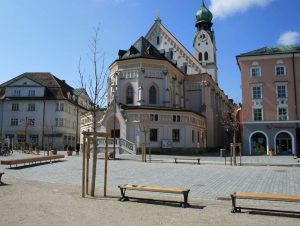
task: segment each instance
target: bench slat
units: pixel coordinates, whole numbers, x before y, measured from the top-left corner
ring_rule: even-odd
[[[131,190],[149,191],[156,192],[174,193],[182,193],[190,191],[188,189],[172,188],[166,188],[150,186],[144,186],[130,185],[126,184],[124,185],[120,185],[119,188],[121,188]]]
[[[42,161],[46,161],[60,159],[66,157],[63,155],[57,155],[53,156],[48,156],[36,157],[20,159],[7,160],[3,160],[1,161],[1,165],[14,165],[28,163],[38,162]]]
[[[284,201],[300,201],[300,196],[283,195],[271,194],[267,194],[249,193],[235,193],[232,195],[236,198],[241,199],[250,199],[267,200]]]

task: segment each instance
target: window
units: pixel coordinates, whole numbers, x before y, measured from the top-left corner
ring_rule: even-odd
[[[251,70],[251,76],[253,77],[257,77],[261,76],[261,71],[260,67],[252,67]]]
[[[35,126],[35,119],[33,118],[28,118],[27,121],[27,126]]]
[[[56,111],[64,111],[65,107],[64,103],[56,103]]]
[[[29,90],[28,95],[29,96],[35,96],[35,90]]]
[[[19,111],[19,104],[15,103],[13,103],[12,106],[12,111]]]
[[[180,122],[181,118],[180,119],[180,115],[173,115],[173,122]]]
[[[261,88],[263,87],[259,86],[253,86],[252,89],[252,96],[254,100],[258,99],[262,99],[262,92]]]
[[[200,62],[201,60],[202,62],[203,58],[201,51],[198,55],[198,58]]]
[[[127,90],[127,94],[126,103],[129,104],[133,104],[134,100],[134,92],[132,86],[128,86]]]
[[[287,98],[287,86],[285,85],[277,85],[277,98]]]
[[[24,135],[17,135],[17,139],[18,143],[24,143],[26,140],[26,136]]]
[[[205,51],[204,56],[205,61],[208,61],[208,52],[206,52]]]
[[[38,143],[38,137],[40,136],[36,135],[30,135],[30,143],[37,145]]]
[[[14,94],[12,95],[16,96],[20,96],[21,92],[20,90],[14,90]]]
[[[28,104],[28,111],[35,111],[35,104]]]
[[[160,43],[160,38],[161,37],[157,36],[156,41],[157,45],[161,44]]]
[[[170,54],[169,52],[170,56],[169,54],[171,60],[172,60],[174,55],[173,50],[174,49],[170,49]]]
[[[16,118],[11,118],[11,126],[18,126],[18,119]]]
[[[56,127],[63,127],[64,125],[64,119],[62,118],[56,118]]]
[[[261,121],[262,119],[262,109],[260,108],[254,108],[254,112],[253,110],[254,116],[254,120],[257,121]]]
[[[198,140],[197,138],[199,144],[200,140],[200,131],[198,131],[197,136]]]
[[[276,66],[276,75],[278,76],[282,76],[286,75],[285,68],[285,66]]]
[[[158,121],[158,114],[150,114],[150,120],[153,121]]]
[[[158,130],[156,129],[150,129],[150,141],[155,142],[157,142],[158,138]]]
[[[173,142],[180,142],[180,130],[178,129],[173,129],[172,132],[172,138]]]
[[[288,111],[286,107],[280,107],[282,108],[278,108],[278,120],[288,120]]]
[[[149,90],[149,104],[157,104],[157,92],[155,87],[153,86],[151,86]]]
[[[192,142],[194,143],[195,142],[194,131],[193,129],[192,131]]]

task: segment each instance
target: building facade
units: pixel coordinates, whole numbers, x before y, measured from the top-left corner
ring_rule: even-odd
[[[300,81],[300,45],[267,47],[238,55],[237,58],[241,73],[243,104],[243,146],[244,154],[252,155],[263,154],[269,154],[269,150],[273,149],[276,154],[296,154],[300,149]]]
[[[10,138],[16,147],[19,148],[30,145],[39,147],[48,150],[55,147],[61,150],[66,146],[70,146],[75,147],[80,138],[80,115],[88,109],[90,104],[89,98],[84,89],[75,89],[70,86],[50,73],[25,73],[0,85],[0,135],[1,139]]]
[[[233,104],[219,87],[217,82],[216,49],[214,33],[212,29],[212,15],[204,3],[196,15],[196,34],[192,39],[194,53],[190,53],[163,25],[159,17],[144,37],[140,37],[128,50],[120,50],[118,59],[111,64],[108,86],[108,106],[107,111],[101,123],[105,126],[112,137],[115,132],[116,136],[134,142],[138,149],[144,142],[155,149],[163,149],[167,142],[172,149],[187,149],[212,148],[216,150],[220,147],[228,146],[230,142],[226,132],[222,126],[221,117],[228,109],[233,108]]]

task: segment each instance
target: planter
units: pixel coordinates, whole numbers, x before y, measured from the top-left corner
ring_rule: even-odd
[[[57,155],[57,149],[54,149],[51,151],[52,155]]]

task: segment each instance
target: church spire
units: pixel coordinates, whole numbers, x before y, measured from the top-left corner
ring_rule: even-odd
[[[202,0],[202,5],[201,7],[196,14],[196,26],[198,29],[199,30],[203,29],[206,30],[211,30],[213,16],[209,9],[206,6],[204,0]]]

